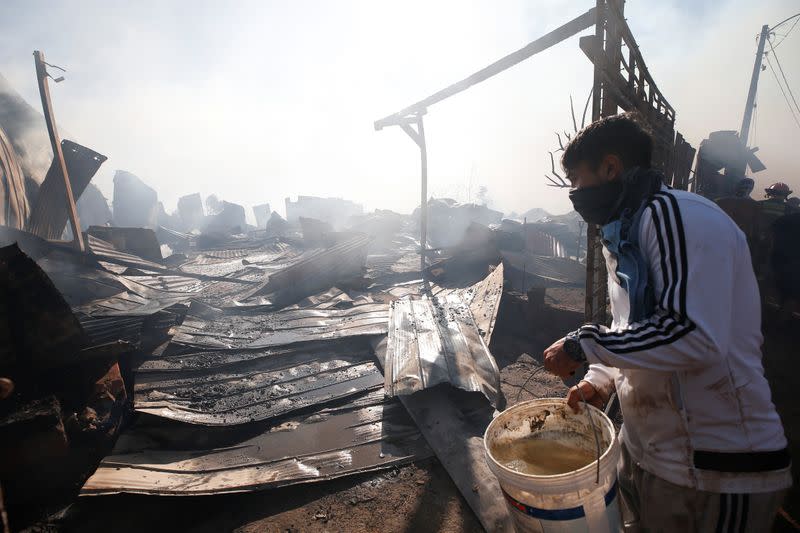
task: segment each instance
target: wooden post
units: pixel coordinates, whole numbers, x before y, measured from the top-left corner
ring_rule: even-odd
[[[420,234],[421,254],[420,258],[421,266],[421,275],[424,280],[426,276],[427,230],[428,207],[427,196],[427,149],[422,114],[418,119],[417,127],[421,160],[421,189]]]
[[[64,181],[68,211],[74,241],[81,252],[85,251],[84,243],[69,177],[53,113],[47,77],[46,65],[44,55],[41,51],[34,51],[36,71],[44,115],[53,151],[54,158],[58,161]]]
[[[587,244],[585,294],[585,321],[606,324],[606,297],[607,291],[605,266],[602,252],[598,225],[588,223],[586,236]],[[602,69],[606,58],[596,57],[594,61],[594,74],[592,100],[592,122],[598,120],[603,116],[608,104],[608,92],[604,86]],[[598,55],[606,55],[605,37],[606,23],[608,19],[606,0],[596,0],[596,7],[597,16],[595,28],[595,37],[598,47],[596,51]]]

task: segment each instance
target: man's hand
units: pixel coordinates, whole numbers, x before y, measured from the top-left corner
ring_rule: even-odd
[[[546,370],[564,379],[572,375],[582,364],[571,357],[564,351],[564,339],[562,338],[554,343],[543,352],[543,356],[544,366]]]
[[[574,386],[569,390],[566,398],[568,404],[576,414],[580,411],[579,403],[584,399],[588,403],[602,410],[604,400],[592,384],[586,381],[582,381],[577,384],[579,385]],[[580,396],[582,392],[583,397]]]

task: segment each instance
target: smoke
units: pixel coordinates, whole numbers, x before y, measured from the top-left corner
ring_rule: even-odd
[[[367,206],[409,212],[419,204],[419,153],[415,144],[397,127],[375,133],[372,122],[445,87],[589,9],[595,2],[509,0],[500,10],[492,0],[388,3],[359,1],[235,2],[221,9],[212,1],[110,3],[88,0],[78,10],[69,2],[7,0],[0,5],[0,67],[28,102],[38,102],[31,50],[44,50],[49,60],[67,68],[66,81],[52,88],[58,122],[75,134],[74,140],[110,156],[93,181],[111,198],[113,168],[128,168],[157,190],[168,212],[174,210],[178,197],[192,193],[211,194],[248,207],[262,202],[281,207],[285,197],[306,194],[347,198]],[[536,205],[558,214],[572,209],[564,191],[546,186],[544,175],[550,171],[548,152],[556,147],[555,131],[570,130],[569,93],[581,105],[592,84],[592,69],[574,37],[500,75],[430,108],[425,116],[430,192],[447,192],[463,201],[476,195],[478,183],[467,186],[466,162],[480,168],[480,180],[490,188],[493,208],[523,212]],[[641,0],[626,3],[626,16],[656,82],[677,112],[677,127],[695,147],[712,130],[739,128],[755,47],[754,37],[763,23],[774,23],[797,10],[794,1],[781,0],[770,3],[667,0],[661,3]],[[770,169],[756,177],[759,185],[780,178],[800,191],[792,142],[796,137],[774,80],[762,78],[756,132],[759,155]],[[799,29],[780,47],[781,61],[795,87],[800,79]]]
[[[683,2],[627,2],[626,13],[649,68],[659,87],[676,110],[678,128],[695,148],[712,130],[740,130],[757,44],[756,39],[763,24],[773,25],[799,11],[797,2],[786,0],[754,3],[741,0],[731,0],[721,3],[706,1],[689,6]],[[785,181],[796,191],[800,186],[796,150],[796,140],[800,130],[789,115],[787,106],[771,73],[768,69],[761,73],[758,89],[757,108],[751,132],[750,145],[759,147],[758,155],[768,169],[755,175],[757,197],[767,185],[776,181]],[[796,95],[800,88],[800,27],[777,49],[781,62]],[[785,25],[778,33],[789,29]]]
[[[20,165],[26,177],[41,185],[52,160],[52,150],[43,115],[32,107],[15,91],[4,77],[0,73],[0,125],[8,136],[17,154]]]

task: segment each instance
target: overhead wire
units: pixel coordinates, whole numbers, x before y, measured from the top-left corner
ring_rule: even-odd
[[[780,41],[777,42],[774,46],[774,48],[777,48],[789,35],[795,28],[800,21],[800,17],[798,17],[794,22],[790,28],[786,33],[782,35]]]
[[[778,57],[775,52],[774,48],[772,44],[771,39],[767,40],[769,41],[771,51],[782,77],[785,84],[787,90],[795,106],[795,108],[800,114],[800,108],[794,95],[789,84]]]
[[[775,78],[782,93],[786,102],[790,112],[799,129],[800,127],[800,120],[797,116],[784,89],[783,85],[774,68],[768,56],[766,56],[768,65]]]
[[[775,25],[770,28],[774,30],[791,20],[800,17],[800,13],[798,13],[789,17],[788,17],[782,21]]]

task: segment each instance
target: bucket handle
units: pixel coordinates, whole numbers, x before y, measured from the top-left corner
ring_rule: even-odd
[[[592,428],[596,446],[596,451],[597,455],[596,462],[596,484],[599,484],[600,474],[600,462],[601,450],[599,437],[597,427],[595,426],[593,416],[591,410],[590,410],[580,386],[577,386],[576,388],[584,405],[584,410],[587,412],[590,424]]]
[[[596,484],[599,484],[600,476],[600,460],[601,452],[600,441],[597,427],[594,422],[593,416],[590,409],[588,408],[588,404],[580,387],[576,387],[582,401],[586,407],[584,409],[587,414],[592,429],[596,447]],[[544,370],[544,366],[540,366],[534,370],[522,385],[518,391],[516,396],[515,403],[518,403],[520,395],[530,381],[536,375],[541,371]]]

